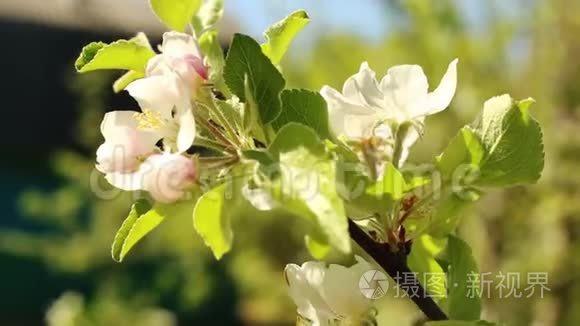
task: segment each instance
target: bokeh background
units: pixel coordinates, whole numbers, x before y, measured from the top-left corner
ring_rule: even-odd
[[[73,63],[83,45],[94,40],[112,41],[145,30],[157,42],[164,29],[147,9],[146,0],[0,0],[0,87],[1,113],[0,144],[0,325],[292,325],[295,319],[294,307],[287,296],[282,271],[285,264],[307,260],[301,236],[291,219],[251,216],[237,226],[234,250],[218,263],[192,229],[191,216],[173,216],[138,245],[123,264],[114,263],[110,257],[110,244],[132,201],[129,195],[120,195],[111,200],[99,200],[88,187],[96,148],[102,140],[97,126],[106,110],[136,107],[126,94],[114,95],[110,87],[116,73],[74,74]],[[423,66],[432,84],[436,84],[452,58],[460,57],[458,89],[450,109],[428,120],[426,134],[414,150],[410,161],[423,162],[440,152],[459,127],[474,120],[487,97],[509,92],[516,98],[535,97],[533,112],[544,128],[546,168],[538,185],[492,191],[465,213],[459,232],[472,245],[482,272],[548,272],[550,290],[544,298],[499,299],[496,295],[484,300],[484,318],[514,325],[580,325],[580,63],[580,0],[360,0],[356,1],[336,0],[225,0],[226,14],[221,32],[225,46],[234,30],[260,38],[264,29],[293,10],[305,8],[313,21],[295,42],[282,66],[291,86],[318,89],[326,83],[339,88],[346,77],[356,72],[361,62],[367,60],[380,75],[393,64],[416,63]],[[381,325],[412,325],[419,313],[409,302],[387,298],[379,302]]]

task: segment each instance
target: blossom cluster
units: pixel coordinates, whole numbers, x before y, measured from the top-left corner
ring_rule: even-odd
[[[127,191],[146,190],[156,202],[171,203],[182,199],[197,180],[200,172],[196,157],[187,153],[196,138],[195,100],[200,88],[208,77],[208,68],[204,64],[203,56],[195,38],[188,34],[169,32],[164,34],[160,52],[148,61],[146,76],[129,84],[126,89],[139,104],[141,111],[114,111],[106,114],[101,125],[101,131],[106,141],[97,149],[97,168],[113,186]],[[403,65],[390,68],[380,82],[376,80],[376,74],[365,61],[361,64],[359,72],[347,79],[341,92],[325,85],[320,92],[328,106],[329,120],[333,133],[355,149],[361,150],[364,157],[373,157],[372,164],[380,165],[391,160],[399,167],[405,161],[410,148],[422,134],[425,117],[443,110],[448,106],[455,92],[457,59],[450,64],[438,87],[429,94],[427,80],[420,65]],[[349,268],[334,264],[327,266],[322,262],[307,262],[300,266],[291,264],[286,267],[285,276],[300,315],[316,326],[336,322],[344,324],[355,324],[368,316],[371,301],[361,294],[358,284],[362,274],[372,269],[363,258],[357,257],[357,263]],[[257,209],[264,209],[254,195],[246,196]]]
[[[145,77],[132,82],[126,88],[129,93],[139,104],[141,111],[113,111],[106,114],[101,124],[101,131],[106,141],[97,149],[97,168],[113,186],[127,191],[146,190],[157,202],[170,203],[181,199],[198,178],[198,167],[194,158],[187,154],[187,150],[192,146],[196,135],[193,100],[203,82],[207,79],[208,71],[203,62],[203,58],[196,40],[191,35],[175,32],[169,32],[164,34],[159,54],[150,59],[147,65]]]

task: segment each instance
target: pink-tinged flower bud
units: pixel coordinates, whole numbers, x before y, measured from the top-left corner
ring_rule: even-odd
[[[162,154],[155,154],[149,157],[143,164],[148,166],[148,170],[143,177],[143,189],[149,192],[156,201],[164,203],[171,203],[183,199],[187,192],[194,184],[198,177],[197,165],[195,161],[189,158],[179,154],[172,154],[164,153]]]
[[[187,86],[190,92],[194,93],[203,81],[208,79],[208,71],[203,62],[203,58],[196,39],[187,34],[175,32],[168,32],[163,35],[163,42],[160,47],[161,53],[150,60],[148,64],[147,71],[147,76],[163,75],[169,73],[176,73]]]

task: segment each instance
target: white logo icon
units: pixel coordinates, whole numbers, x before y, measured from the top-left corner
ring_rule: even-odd
[[[386,275],[380,271],[376,270],[371,270],[364,273],[359,280],[359,288],[362,294],[367,298],[374,300],[378,299],[384,296],[389,288],[388,279]]]

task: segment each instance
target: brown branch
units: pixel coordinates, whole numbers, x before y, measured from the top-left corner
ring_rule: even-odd
[[[349,219],[349,232],[352,239],[378,263],[396,283],[404,274],[407,281],[409,275],[413,275],[406,262],[406,257],[410,247],[402,248],[397,252],[392,251],[388,244],[384,244],[376,242],[363,231],[359,226]],[[448,320],[447,316],[428,294],[424,288],[417,282],[413,282],[412,287],[402,287],[411,299],[426,316],[431,320]]]

